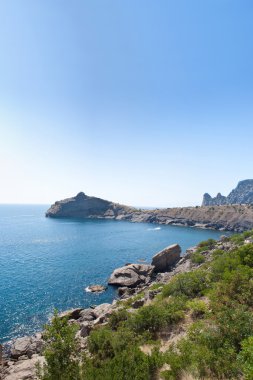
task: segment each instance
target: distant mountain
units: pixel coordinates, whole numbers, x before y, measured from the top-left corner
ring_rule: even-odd
[[[202,206],[220,205],[243,204],[253,204],[253,179],[248,179],[246,180],[240,181],[235,189],[233,189],[227,197],[220,194],[219,192],[216,197],[212,197],[207,193],[204,194],[203,199]]]

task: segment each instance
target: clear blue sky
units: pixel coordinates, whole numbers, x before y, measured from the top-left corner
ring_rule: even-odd
[[[214,196],[219,190],[226,195],[240,179],[253,178],[253,6],[252,0],[235,1],[231,0],[126,0],[89,0],[7,0],[0,3],[0,203],[49,203],[75,194],[80,191],[123,203],[144,206],[196,205],[200,203],[204,192],[209,192]]]

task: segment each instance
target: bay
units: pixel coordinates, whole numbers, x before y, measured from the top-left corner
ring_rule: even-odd
[[[93,284],[107,284],[107,280],[114,269],[130,262],[136,262],[141,259],[149,263],[153,255],[158,251],[173,243],[179,243],[183,250],[209,238],[218,239],[223,233],[216,231],[173,226],[158,225],[143,223],[133,223],[125,221],[104,220],[56,219],[45,218],[45,213],[49,206],[45,205],[0,205],[0,342],[2,343],[18,336],[29,335],[41,329],[56,308],[60,311],[75,307],[84,307],[105,302],[111,302],[117,294],[115,288],[111,286],[103,293],[99,294],[87,293],[84,288]]]

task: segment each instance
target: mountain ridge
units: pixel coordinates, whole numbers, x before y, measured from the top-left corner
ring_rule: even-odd
[[[227,197],[222,195],[221,193],[218,193],[217,196],[212,198],[209,194],[210,193],[205,193],[203,197],[202,206],[208,206],[212,205],[216,206],[219,205],[246,204],[253,204],[253,179],[248,179],[240,181],[239,182],[234,190],[232,190]]]

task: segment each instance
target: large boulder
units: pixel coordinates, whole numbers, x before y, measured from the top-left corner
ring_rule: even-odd
[[[165,272],[171,269],[180,259],[181,248],[178,244],[174,244],[170,246],[157,253],[152,259],[152,263],[151,263],[154,267],[155,272]]]
[[[7,368],[5,374],[4,379],[7,380],[28,380],[37,379],[36,372],[37,374],[37,365],[44,366],[42,365],[46,362],[43,356],[38,356],[40,355],[35,354],[31,359],[18,361],[19,362],[13,363]]]
[[[146,283],[150,278],[155,268],[151,265],[143,264],[131,264],[117,269],[113,272],[108,281],[108,284],[113,285],[131,287],[135,287],[140,284],[142,283]]]
[[[11,348],[11,356],[13,359],[17,359],[20,357],[25,355],[31,358],[33,354],[36,354],[41,353],[44,343],[43,341],[40,333],[39,333],[34,336],[28,336],[20,338],[17,338],[17,339],[13,341]]]

